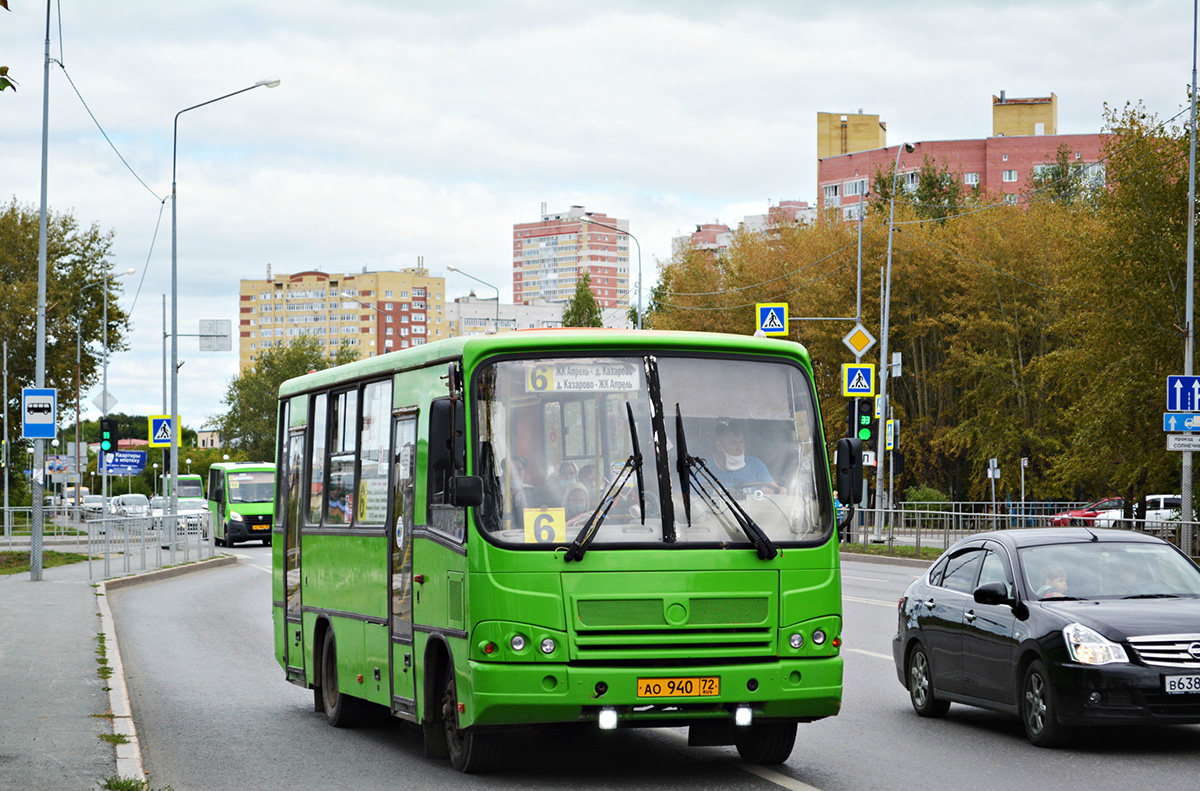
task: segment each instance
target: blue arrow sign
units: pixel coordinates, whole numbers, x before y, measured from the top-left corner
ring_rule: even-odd
[[[1200,432],[1200,413],[1193,413],[1169,412],[1163,414],[1163,421],[1164,431],[1176,433],[1189,432]]]
[[[1174,412],[1182,412],[1200,410],[1200,376],[1169,375],[1167,379],[1167,411]]]

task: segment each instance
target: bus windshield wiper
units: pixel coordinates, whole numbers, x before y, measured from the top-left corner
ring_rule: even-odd
[[[642,468],[643,459],[641,454],[631,406],[626,402],[633,453],[626,460],[621,470],[614,478],[595,509],[566,552],[565,561],[581,560],[591,542],[597,534],[620,493],[631,474],[636,474],[641,522],[645,525],[645,506],[644,483]]]
[[[755,546],[759,559],[772,560],[778,553],[777,547],[714,474],[707,467],[703,459],[688,455],[680,411],[678,402],[676,406],[678,456],[677,467],[680,477],[683,502],[688,525],[691,525],[690,512],[689,479],[694,483],[697,493],[706,501],[715,513],[719,507],[713,494],[713,489],[717,492],[745,534]]]

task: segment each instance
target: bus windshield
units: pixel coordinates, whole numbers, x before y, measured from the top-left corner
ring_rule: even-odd
[[[274,471],[254,471],[232,473],[228,474],[228,502],[233,503],[257,503],[272,502],[274,495]]]
[[[589,522],[603,518],[590,546],[687,544],[750,547],[747,519],[774,544],[824,541],[834,524],[823,445],[819,444],[819,422],[808,375],[800,366],[773,358],[658,356],[599,356],[499,361],[482,368],[476,379],[476,473],[484,479],[485,502],[477,511],[481,529],[499,544],[555,546],[572,543]],[[640,452],[641,476],[624,471],[635,465],[634,437]],[[680,444],[687,449],[681,464]]]

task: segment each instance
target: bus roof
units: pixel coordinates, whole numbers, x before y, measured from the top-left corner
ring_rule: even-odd
[[[281,398],[343,380],[369,377],[385,372],[419,367],[461,359],[470,369],[486,356],[509,353],[551,353],[570,349],[603,351],[609,349],[633,350],[642,349],[666,349],[699,352],[734,352],[788,357],[798,361],[811,371],[807,350],[801,344],[788,340],[722,333],[644,330],[555,328],[506,332],[497,334],[464,336],[442,340],[369,358],[333,368],[309,373],[284,382],[278,391]]]
[[[275,467],[274,463],[268,462],[219,462],[211,464],[209,469],[218,469],[228,471],[274,471]]]

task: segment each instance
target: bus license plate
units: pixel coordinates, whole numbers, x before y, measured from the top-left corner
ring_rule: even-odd
[[[1178,676],[1164,676],[1164,682],[1165,692],[1169,694],[1177,694],[1200,693],[1200,675],[1182,675]]]
[[[639,678],[637,682],[637,697],[677,697],[718,696],[720,691],[720,677],[683,677],[681,678]]]
[[[252,525],[251,528],[252,531],[263,531],[270,530],[270,525]]]

